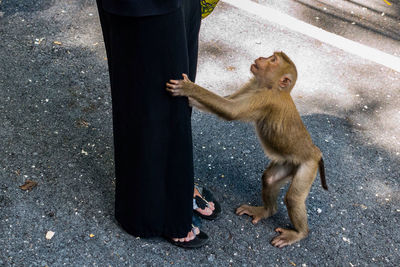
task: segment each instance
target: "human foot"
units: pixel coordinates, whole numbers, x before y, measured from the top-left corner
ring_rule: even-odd
[[[167,240],[168,241],[174,245],[181,247],[190,249],[202,247],[204,245],[208,242],[208,236],[205,232],[200,231],[198,227],[193,227],[192,229],[185,238],[166,238]]]
[[[215,199],[211,192],[205,188],[198,185],[195,185],[194,191],[193,202],[193,208],[196,213],[201,217],[205,219],[212,220],[214,220],[221,211],[221,208],[219,204]]]
[[[198,207],[193,210],[195,210],[199,213],[207,216],[212,214],[214,209],[215,209],[215,203],[210,201],[210,202],[203,198],[199,191],[197,187],[195,186],[194,190],[194,194],[193,197],[195,200],[199,200],[200,197],[200,201],[204,201],[206,206],[203,208],[201,208],[199,204],[195,203],[197,206]],[[204,206],[203,204],[202,206]],[[197,196],[197,199],[196,198]]]
[[[196,235],[197,235],[201,232],[200,231],[198,227],[194,227],[189,233],[188,231],[188,235],[186,237],[182,238],[172,238],[173,241],[178,242],[187,242],[192,240],[195,239]]]

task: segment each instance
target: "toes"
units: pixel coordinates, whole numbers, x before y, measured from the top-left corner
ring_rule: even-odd
[[[256,217],[258,218],[254,218],[252,221],[253,225],[256,225],[260,220],[260,218]]]
[[[194,234],[197,235],[201,232],[200,231],[198,227],[194,227],[196,228],[193,228]]]
[[[194,239],[195,237],[194,233],[191,231],[191,233],[190,231],[185,239],[184,237],[184,241],[187,242],[188,242]]]
[[[284,240],[281,239],[277,241],[272,243],[272,245],[276,247],[281,248],[288,245],[288,243]]]
[[[243,205],[239,207],[236,209],[236,214],[239,215],[243,215],[245,212],[247,207],[248,207],[247,205]]]
[[[199,208],[195,210],[199,212],[202,214],[207,216],[212,214],[212,210],[210,208],[206,207],[205,209],[201,209]]]
[[[282,247],[283,244],[284,246],[285,240],[280,236],[276,236],[278,237],[273,238],[271,242],[272,245],[276,247]]]

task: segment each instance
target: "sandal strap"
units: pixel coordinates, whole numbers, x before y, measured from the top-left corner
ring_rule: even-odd
[[[209,207],[209,205],[208,201],[203,198],[199,196],[197,196],[193,199],[196,201],[194,201],[197,207],[201,209],[206,209],[204,208]]]
[[[196,183],[194,183],[194,186],[198,191],[200,195],[203,195],[203,187]]]

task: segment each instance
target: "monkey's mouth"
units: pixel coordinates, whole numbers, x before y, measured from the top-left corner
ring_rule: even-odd
[[[255,63],[251,65],[251,70],[256,69],[254,70],[258,70],[257,64]]]

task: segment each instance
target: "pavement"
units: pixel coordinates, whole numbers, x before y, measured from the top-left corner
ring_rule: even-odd
[[[253,1],[260,7],[270,8],[328,32],[385,53],[392,63],[384,66],[367,53],[361,54],[351,48],[344,50],[333,41],[323,41],[293,29],[292,25],[279,24],[267,17],[259,16],[222,1],[213,13],[203,21],[200,37],[199,65],[197,83],[221,95],[232,93],[250,77],[249,67],[255,58],[269,55],[275,50],[283,50],[297,65],[299,77],[292,94],[303,120],[313,139],[324,155],[329,192],[323,191],[317,178],[307,200],[310,235],[300,243],[281,249],[273,248],[268,242],[275,236],[274,229],[279,226],[291,226],[283,201],[285,187],[279,198],[280,206],[276,215],[253,226],[249,217],[234,215],[235,208],[242,203],[261,204],[261,175],[269,160],[264,155],[251,125],[239,122],[227,122],[196,110],[193,115],[193,131],[195,166],[195,178],[214,192],[222,205],[223,213],[216,222],[204,221],[202,229],[210,235],[209,245],[197,250],[184,250],[173,246],[159,238],[143,239],[132,237],[116,225],[113,213],[115,182],[114,175],[110,93],[105,52],[95,2],[91,0],[52,1],[1,0],[0,5],[0,266],[258,266],[398,266],[400,259],[400,132],[398,128],[400,120],[400,73],[395,70],[400,56],[400,1],[390,0],[391,6],[380,0],[365,1],[313,1],[309,0]],[[32,190],[24,191],[19,188],[28,178],[39,183]],[[52,239],[45,238],[48,231],[54,232]]]

